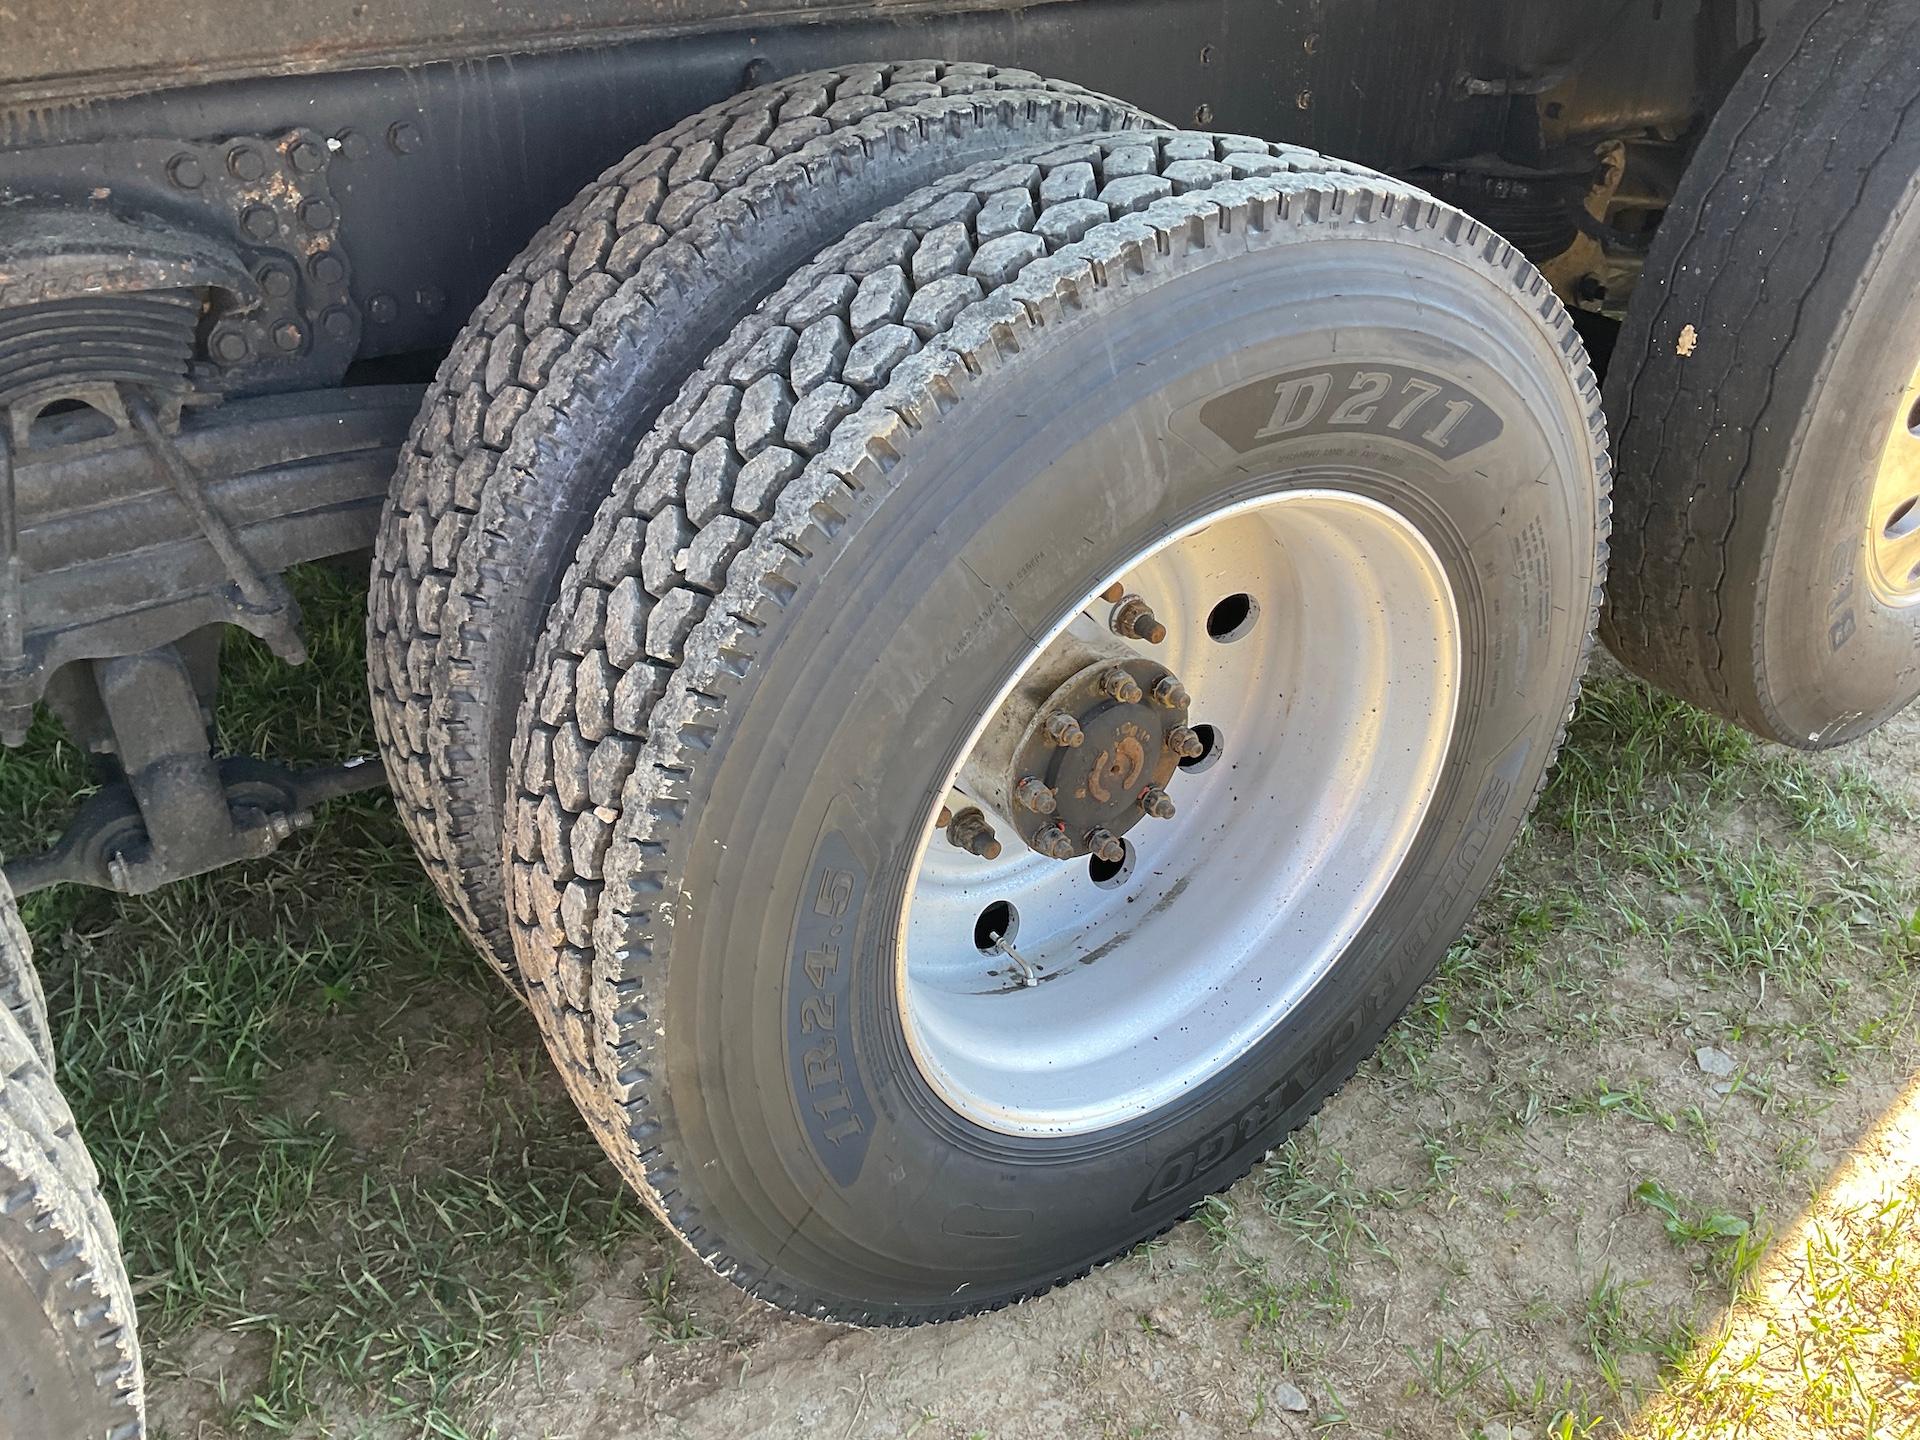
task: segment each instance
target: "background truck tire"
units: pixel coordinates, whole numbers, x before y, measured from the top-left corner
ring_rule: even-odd
[[[1558,743],[1590,642],[1605,554],[1607,458],[1598,393],[1569,320],[1543,280],[1504,240],[1410,187],[1293,149],[1213,135],[1144,134],[1036,150],[935,184],[834,244],[735,329],[661,416],[582,541],[542,640],[516,736],[511,888],[519,957],[534,1013],[574,1095],[623,1173],[712,1267],[756,1295],[796,1312],[865,1324],[910,1325],[984,1311],[1045,1290],[1159,1232],[1240,1175],[1349,1076],[1444,953],[1517,829]],[[1346,463],[1367,492],[1430,528],[1468,615],[1462,709],[1432,810],[1367,924],[1297,1009],[1209,1081],[1148,1115],[1087,1135],[1012,1138],[977,1126],[938,1100],[904,1052],[890,976],[904,879],[970,724],[1016,655],[1104,581],[1107,559],[1269,470],[1296,488],[1332,483]],[[1502,422],[1481,458],[1443,462],[1399,439],[1321,428],[1242,462],[1176,437],[1174,417],[1339,353],[1467,375]],[[713,445],[740,468],[720,490],[699,483],[693,458]],[[1032,521],[1068,524],[1069,544],[1037,538]]]
[[[1920,693],[1920,575],[1901,551],[1897,575],[1875,577],[1875,531],[1887,551],[1919,515],[1899,508],[1920,493],[1920,418],[1912,389],[1920,357],[1920,9],[1895,0],[1822,0],[1800,6],[1766,38],[1710,126],[1661,224],[1608,373],[1605,401],[1616,432],[1617,522],[1602,637],[1622,662],[1664,689],[1775,740],[1809,749],[1838,744],[1871,730]],[[1892,462],[1910,478],[1876,495],[1876,478]]]
[[[1151,123],[1130,106],[1025,72],[975,64],[907,62],[810,73],[741,95],[698,114],[638,150],[571,201],[495,285],[441,367],[403,453],[377,542],[370,595],[368,657],[375,725],[399,806],[430,875],[468,935],[511,980],[511,944],[501,892],[501,820],[507,748],[534,641],[574,543],[646,425],[732,322],[821,246],[885,204],[953,169],[1038,140]]]
[[[133,1440],[145,1433],[142,1379],[132,1298],[119,1254],[117,1233],[99,1191],[98,1176],[46,1066],[10,1013],[0,1013],[0,1440],[81,1440]]]

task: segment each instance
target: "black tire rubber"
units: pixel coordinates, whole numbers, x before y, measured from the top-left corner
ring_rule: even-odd
[[[0,873],[0,1008],[10,1014],[49,1071],[55,1068],[50,1029],[43,989],[33,962],[30,938],[20,917],[15,899],[4,873]]]
[[[45,1064],[10,1014],[0,1014],[0,1440],[135,1440],[145,1433],[143,1388],[133,1303],[112,1221],[100,1193],[98,1176]]]
[[[924,190],[829,248],[738,327],[657,421],[582,543],[544,634],[516,737],[512,875],[517,948],[533,1011],[575,1097],[625,1176],[706,1262],[758,1297],[804,1315],[891,1326],[950,1319],[1038,1294],[1164,1229],[1246,1170],[1349,1076],[1438,961],[1518,828],[1558,743],[1590,642],[1606,546],[1607,460],[1599,397],[1578,338],[1547,284],[1512,247],[1472,220],[1397,182],[1285,147],[1208,134],[1109,136],[978,168]],[[1162,1112],[1079,1140],[1010,1139],[974,1128],[938,1103],[904,1052],[892,994],[892,939],[909,863],[969,726],[1027,647],[1124,556],[1257,468],[1171,436],[1167,416],[1230,384],[1265,394],[1277,367],[1324,361],[1338,350],[1471,378],[1506,427],[1476,455],[1445,462],[1397,441],[1312,430],[1258,450],[1262,468],[1301,452],[1374,455],[1359,483],[1421,523],[1456,574],[1477,634],[1465,637],[1471,702],[1428,824],[1377,918],[1313,996],[1235,1066]],[[832,1056],[799,1000],[830,983]],[[805,951],[838,944],[833,966],[809,973]],[[1040,550],[1055,521],[1075,543]]]
[[[1080,88],[993,66],[924,61],[850,67],[787,79],[713,106],[642,147],[575,197],[495,285],[442,364],[403,453],[376,545],[369,608],[368,662],[375,726],[400,809],[428,871],[466,933],[508,979],[513,975],[499,863],[508,743],[536,637],[572,547],[648,423],[733,322],[821,246],[892,200],[952,169],[1050,138],[1151,123],[1137,110]]]
[[[1920,353],[1920,9],[1902,0],[1820,0],[1799,6],[1765,39],[1712,122],[1661,224],[1612,359],[1604,393],[1616,436],[1618,525],[1601,636],[1625,665],[1672,693],[1783,743],[1814,749],[1854,739],[1920,694],[1920,606],[1883,604],[1866,580],[1866,529],[1875,468],[1904,390]]]

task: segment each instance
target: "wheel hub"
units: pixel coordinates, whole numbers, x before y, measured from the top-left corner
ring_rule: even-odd
[[[1361,496],[1300,488],[1226,506],[1127,557],[1030,649],[978,720],[928,817],[900,933],[896,973],[905,1039],[923,1078],[953,1110],[988,1128],[1018,1135],[1085,1133],[1146,1114],[1192,1091],[1275,1027],[1337,961],[1398,873],[1421,826],[1448,750],[1460,693],[1460,622],[1444,567],[1417,527],[1394,510]]]
[[[1085,666],[1057,688],[1031,722],[1012,759],[1012,790],[1017,797],[1025,790],[1028,809],[1043,792],[1051,796],[1051,810],[1035,811],[1035,821],[1022,837],[1036,851],[1061,861],[1097,853],[1131,829],[1166,790],[1182,757],[1181,742],[1190,734],[1186,693],[1170,670],[1149,658],[1133,657],[1115,663],[1104,659]],[[1073,718],[1073,743],[1060,743],[1053,732],[1067,728],[1052,724],[1059,715]],[[1180,697],[1177,705],[1156,700],[1155,694]]]

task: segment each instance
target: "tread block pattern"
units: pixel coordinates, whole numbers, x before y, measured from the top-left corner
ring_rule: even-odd
[[[89,1432],[113,1440],[136,1440],[145,1433],[143,1379],[135,1325],[135,1307],[120,1255],[117,1232],[100,1190],[99,1176],[47,1067],[22,1029],[6,1014],[0,1012],[0,1246],[43,1287],[68,1331],[58,1339],[82,1357],[93,1386],[89,1416],[99,1427]],[[24,1330],[38,1317],[11,1317]]]
[[[831,547],[855,495],[884,487],[915,433],[961,402],[972,381],[1015,355],[1034,332],[1122,300],[1129,278],[1218,246],[1274,243],[1322,228],[1365,226],[1435,233],[1514,288],[1565,357],[1583,403],[1596,468],[1598,573],[1604,574],[1609,462],[1598,391],[1578,337],[1545,281],[1511,246],[1467,217],[1390,178],[1292,147],[1241,137],[1158,132],[1101,136],[962,172],[887,209],[802,268],[716,349],[646,436],[580,545],[538,651],[550,689],[523,707],[514,747],[509,903],[530,1003],[575,1097],[628,1180],[711,1266],[757,1296],[792,1310],[865,1324],[912,1324],[972,1314],[978,1304],[924,1312],[831,1312],[711,1235],[662,1138],[671,1128],[669,1099],[650,1086],[661,1027],[648,1008],[671,944],[674,852],[687,817],[688,780],[722,723],[728,694],[753,666],[760,634],[805,584],[810,561]],[[583,640],[625,681],[640,672],[648,699],[614,718],[615,731],[591,742],[557,687],[578,692]],[[698,457],[695,446],[724,445],[738,470],[729,509],[694,527],[684,497]],[[718,394],[742,385],[797,397],[777,442],[744,404],[718,432],[696,423]],[[678,544],[672,567],[648,566],[630,537],[665,521]],[[863,294],[882,293],[899,316],[852,342]],[[604,770],[625,775],[617,801],[593,793],[592,775],[603,745],[619,746]],[[641,613],[672,633],[672,646],[635,648]],[[873,292],[852,271],[875,254],[894,257]],[[885,359],[859,347],[887,334]],[[1589,638],[1601,598],[1597,583],[1589,600]],[[604,616],[600,634],[575,620]]]
[[[435,375],[402,455],[378,532],[369,601],[368,670],[375,729],[396,799],[424,866],[468,937],[512,984],[511,945],[500,890],[500,820],[492,737],[514,714],[520,678],[493,674],[488,662],[490,597],[524,582],[524,496],[539,467],[564,472],[570,459],[548,437],[555,413],[590,404],[606,386],[608,316],[642,329],[655,308],[691,290],[694,275],[717,267],[737,291],[751,292],[753,231],[804,209],[820,183],[909,150],[936,126],[955,134],[1016,113],[1081,131],[1147,121],[1129,107],[1026,71],[973,63],[923,61],[856,66],[798,76],[738,96],[693,116],[614,165],[563,208],[491,288]],[[769,443],[794,422],[778,396],[762,392],[751,410]],[[745,397],[716,393],[695,426],[731,426]],[[833,421],[824,402],[801,417],[801,436]],[[844,280],[849,287],[892,262],[878,254]],[[885,310],[888,280],[882,279],[868,302]],[[837,291],[816,301],[824,311],[844,304]],[[664,623],[659,644],[672,653],[672,623]],[[708,509],[722,477],[709,475]],[[502,701],[492,691],[508,683],[517,688]]]

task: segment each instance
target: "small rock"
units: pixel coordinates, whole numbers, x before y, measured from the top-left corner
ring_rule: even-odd
[[[1304,1413],[1310,1409],[1310,1403],[1299,1387],[1288,1381],[1281,1381],[1269,1392],[1269,1399],[1276,1408],[1293,1413]]]
[[[1480,1429],[1485,1440],[1533,1440],[1532,1431],[1523,1426],[1511,1425],[1504,1421],[1494,1420],[1485,1423]]]
[[[1180,1312],[1169,1308],[1156,1306],[1147,1312],[1145,1319],[1151,1330],[1175,1340],[1182,1338],[1184,1329]]]
[[[1713,1046],[1703,1046],[1695,1049],[1694,1056],[1697,1065],[1704,1074],[1717,1077],[1732,1076],[1739,1067],[1739,1063],[1734,1056]]]
[[[1715,1081],[1710,1088],[1718,1095],[1725,1096],[1734,1093],[1737,1087],[1736,1082],[1728,1080]]]

